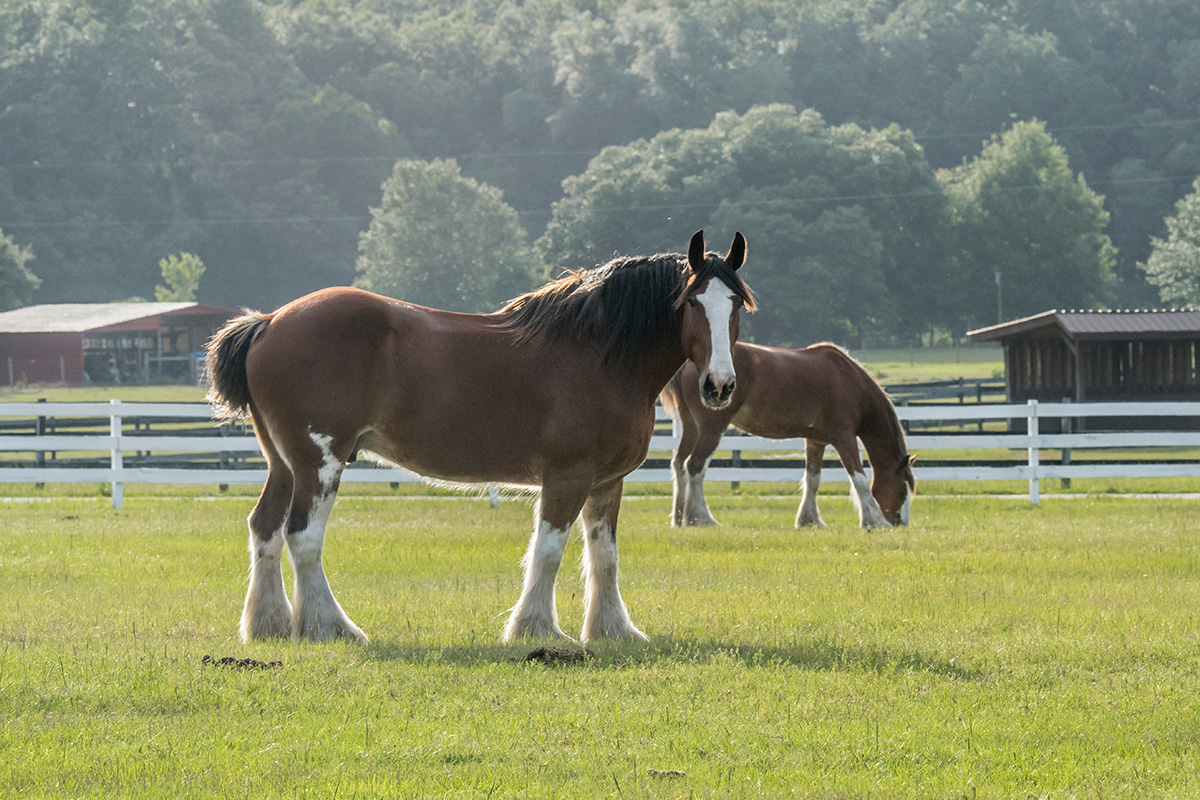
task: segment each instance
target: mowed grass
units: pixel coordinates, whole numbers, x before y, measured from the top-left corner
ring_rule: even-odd
[[[888,385],[955,379],[982,380],[1004,379],[1004,359],[1002,347],[994,345],[976,345],[967,347],[909,348],[889,349],[851,349],[851,354],[866,366],[877,379]]]
[[[520,586],[519,560],[532,522],[528,500],[509,500],[493,511],[483,499],[339,499],[327,542],[325,566],[343,607],[373,638],[369,645],[238,642],[235,633],[245,586],[247,498],[205,501],[131,497],[119,512],[99,498],[0,503],[0,795],[8,797],[1064,797],[1155,797],[1200,795],[1200,557],[1195,500],[1046,497],[1039,508],[1007,498],[918,498],[912,527],[869,534],[856,528],[845,496],[824,499],[825,531],[791,529],[795,501],[711,493],[720,529],[670,529],[665,498],[626,498],[620,533],[622,589],[635,621],[651,638],[650,644],[596,643],[584,664],[554,665],[523,660],[539,642],[499,645],[498,633]],[[558,606],[565,629],[578,632],[581,618],[577,536],[560,574]],[[283,662],[279,667],[240,670],[203,663],[205,655]]]

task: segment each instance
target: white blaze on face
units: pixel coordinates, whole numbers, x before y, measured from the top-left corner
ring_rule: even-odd
[[[703,291],[694,297],[703,309],[709,325],[711,348],[710,360],[707,369],[709,375],[719,387],[735,376],[732,355],[732,344],[730,334],[730,323],[734,310],[734,296],[726,285],[718,279],[712,279]]]

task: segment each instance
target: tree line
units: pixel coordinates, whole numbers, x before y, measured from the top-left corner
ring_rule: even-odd
[[[1052,308],[1198,302],[1183,234],[1200,159],[1200,7],[1189,0],[695,0],[299,0],[14,0],[0,8],[0,303],[11,305],[152,296],[164,257],[193,253],[205,266],[200,301],[269,308],[320,286],[354,283],[423,303],[484,311],[566,268],[585,268],[615,255],[678,250],[697,227],[749,235],[753,284],[766,299],[746,334],[773,343],[896,341],[961,335],[965,329]]]

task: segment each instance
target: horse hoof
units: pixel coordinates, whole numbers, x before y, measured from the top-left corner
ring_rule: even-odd
[[[589,632],[585,630],[581,634],[580,641],[585,645],[597,639],[633,639],[646,643],[650,642],[648,637],[642,632],[631,624],[606,630]]]
[[[501,640],[502,644],[510,644],[522,641],[541,639],[550,639],[570,643],[578,643],[575,639],[567,635],[560,630],[555,630],[543,633],[536,633],[528,631],[519,633],[512,633],[506,632],[502,633]]]
[[[323,622],[312,620],[304,624],[297,624],[292,631],[291,637],[294,642],[305,639],[317,642],[323,642],[341,640],[365,644],[369,641],[365,633],[356,625],[348,619],[343,619]]]
[[[576,642],[573,638],[565,634],[555,622],[544,622],[540,624],[532,621],[519,621],[514,619],[509,621],[501,635],[501,642],[507,644],[519,640],[548,638],[561,640],[569,642]]]

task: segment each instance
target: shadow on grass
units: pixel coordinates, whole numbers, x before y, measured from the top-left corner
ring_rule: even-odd
[[[532,640],[506,645],[501,644],[439,647],[407,646],[402,643],[373,641],[365,650],[367,659],[405,661],[424,664],[473,665],[529,663],[537,667],[567,669],[624,669],[668,663],[681,664],[706,664],[729,660],[738,661],[749,667],[767,668],[780,666],[812,671],[864,671],[882,675],[900,673],[926,673],[961,680],[977,680],[983,677],[983,670],[961,666],[955,660],[881,646],[849,644],[826,638],[798,639],[787,645],[763,645],[708,639],[660,637],[648,643],[602,641],[590,644],[586,649],[574,642]]]

